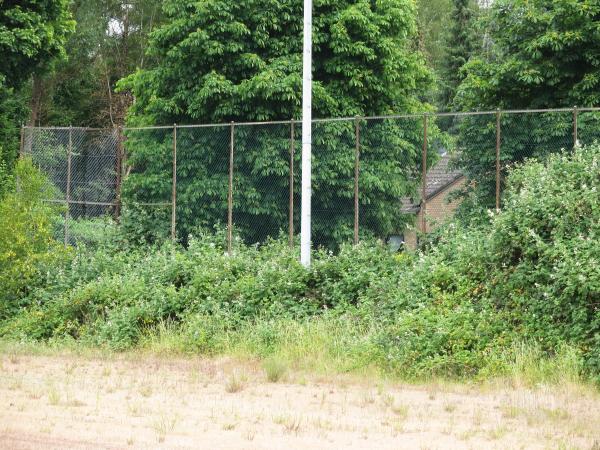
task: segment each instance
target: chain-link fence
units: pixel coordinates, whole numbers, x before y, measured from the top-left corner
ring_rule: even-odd
[[[186,242],[190,235],[206,231],[222,233],[230,250],[236,237],[250,243],[262,242],[269,238],[286,236],[292,246],[300,224],[301,124],[297,120],[265,123],[236,123],[212,125],[181,125],[119,129],[51,128],[24,128],[21,153],[31,158],[57,187],[55,197],[46,200],[66,205],[65,218],[57,233],[67,243],[77,243],[79,227],[102,233],[102,228],[117,223],[130,235],[152,241],[169,237]],[[590,144],[600,137],[600,108],[570,109],[428,114],[318,120],[313,121],[312,225],[314,246],[335,249],[342,242],[374,237],[388,240],[392,247],[417,246],[417,240],[457,214],[466,214],[501,207],[505,176],[510,167],[528,158],[543,158],[549,154],[571,149],[577,144]]]

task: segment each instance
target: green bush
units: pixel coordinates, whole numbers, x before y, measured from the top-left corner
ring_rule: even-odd
[[[43,198],[52,198],[53,185],[27,160],[20,160],[16,166],[13,178],[0,174],[2,178],[0,189],[1,198],[0,203],[0,319],[6,318],[26,303],[22,301],[32,291],[43,285],[50,271],[56,270],[68,258],[68,253],[53,239],[53,224],[59,209],[51,204],[43,202]]]
[[[379,242],[364,242],[356,246],[342,245],[338,254],[317,252],[310,270],[298,263],[297,249],[290,249],[284,239],[252,247],[237,241],[232,255],[226,254],[221,234],[190,236],[188,248],[169,242],[153,246],[122,248],[111,243],[98,242],[92,247],[75,248],[67,262],[53,259],[53,269],[35,279],[29,288],[15,293],[26,308],[12,318],[0,322],[0,336],[31,339],[68,339],[120,349],[156,343],[163,336],[175,349],[210,354],[241,350],[260,357],[278,356],[289,362],[307,355],[317,358],[320,351],[346,371],[373,366],[409,377],[438,376],[467,377],[510,373],[519,363],[519,343],[524,342],[543,359],[589,372],[600,374],[600,268],[599,147],[595,146],[566,155],[551,156],[545,164],[530,161],[514,169],[508,179],[504,210],[475,225],[466,228],[455,224],[443,228],[426,250],[413,254],[394,254]],[[551,359],[554,354],[563,355],[560,363]]]
[[[398,281],[396,292],[389,293],[378,305],[390,324],[380,337],[383,349],[391,349],[391,364],[405,365],[418,372],[423,367],[448,360],[458,367],[442,366],[442,372],[473,371],[486,361],[477,357],[497,346],[504,347],[516,338],[531,340],[544,351],[552,353],[565,342],[582,351],[589,371],[600,372],[600,204],[600,147],[592,146],[569,155],[551,155],[546,163],[530,161],[514,169],[508,179],[505,206],[501,213],[492,215],[490,223],[479,227],[447,227],[430,250],[416,260],[410,271]],[[465,352],[469,359],[462,361]],[[476,336],[473,340],[463,336]]]

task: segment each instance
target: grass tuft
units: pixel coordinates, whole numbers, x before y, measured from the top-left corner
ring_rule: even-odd
[[[287,365],[280,359],[274,357],[270,357],[263,362],[263,368],[265,372],[267,380],[272,383],[276,383],[283,380],[286,375],[287,371]]]

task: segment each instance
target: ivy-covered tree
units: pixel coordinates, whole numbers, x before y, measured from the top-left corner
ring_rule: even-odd
[[[600,4],[594,0],[496,0],[485,17],[483,26],[489,31],[489,49],[484,53],[471,59],[464,68],[465,79],[459,87],[455,102],[463,110],[482,110],[505,109],[590,107],[600,105],[600,39]],[[501,119],[501,159],[503,172],[509,165],[529,157],[542,157],[547,154],[570,148],[574,145],[574,123],[573,112],[504,114]],[[468,175],[477,182],[477,204],[483,207],[493,206],[495,186],[495,116],[469,117],[461,123],[461,164]],[[595,112],[578,115],[578,138],[587,144],[599,136],[598,116]]]
[[[121,87],[132,90],[136,100],[128,120],[131,125],[205,123],[299,119],[301,110],[302,38],[302,0],[191,1],[169,0],[164,3],[165,24],[152,34],[148,54],[158,62],[154,67],[140,71],[124,80]],[[320,0],[314,7],[314,116],[321,117],[368,115],[424,110],[419,95],[429,82],[430,74],[420,53],[413,47],[416,30],[414,2],[407,0]],[[287,227],[290,125],[236,126],[234,220],[238,233],[254,242]],[[420,157],[421,121],[380,121],[362,125],[361,203],[364,227],[382,236],[401,226],[399,198],[413,190]],[[230,128],[178,130],[178,231],[184,236],[196,225],[211,225],[225,221]],[[353,223],[354,121],[315,125],[313,217],[316,243],[328,243],[350,237]],[[127,146],[129,162],[133,168],[124,191],[124,201],[161,203],[168,199],[171,187],[171,134],[142,131],[129,132]],[[151,220],[168,225],[168,209]],[[295,129],[299,149],[299,126]]]
[[[0,159],[11,167],[17,154],[18,142],[18,119],[23,117],[24,104],[15,104],[15,100],[22,98],[20,90],[33,74],[48,70],[49,63],[56,58],[64,55],[64,45],[69,34],[73,31],[75,23],[71,18],[67,0],[44,0],[40,1],[4,2],[0,10],[0,148]]]

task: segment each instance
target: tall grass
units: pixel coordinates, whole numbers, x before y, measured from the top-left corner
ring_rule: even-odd
[[[279,381],[284,373],[291,371],[325,376],[345,373],[363,377],[386,378],[399,381],[415,382],[432,381],[427,376],[417,377],[412,373],[386,367],[382,356],[373,339],[377,334],[377,324],[370,322],[354,320],[347,317],[326,314],[318,317],[302,320],[268,320],[249,323],[234,331],[222,330],[211,338],[212,346],[207,353],[211,355],[224,355],[245,360],[257,360],[261,362],[269,381]],[[557,385],[586,383],[588,379],[584,375],[584,361],[579,351],[568,345],[563,345],[553,354],[545,353],[536,342],[521,341],[507,348],[500,348],[490,353],[475,382],[494,382],[516,387],[532,387],[540,385]],[[165,324],[144,335],[138,351],[166,355],[184,355],[190,353],[189,330]],[[447,380],[460,380],[461,377],[446,377]],[[437,372],[433,377],[439,379]]]

